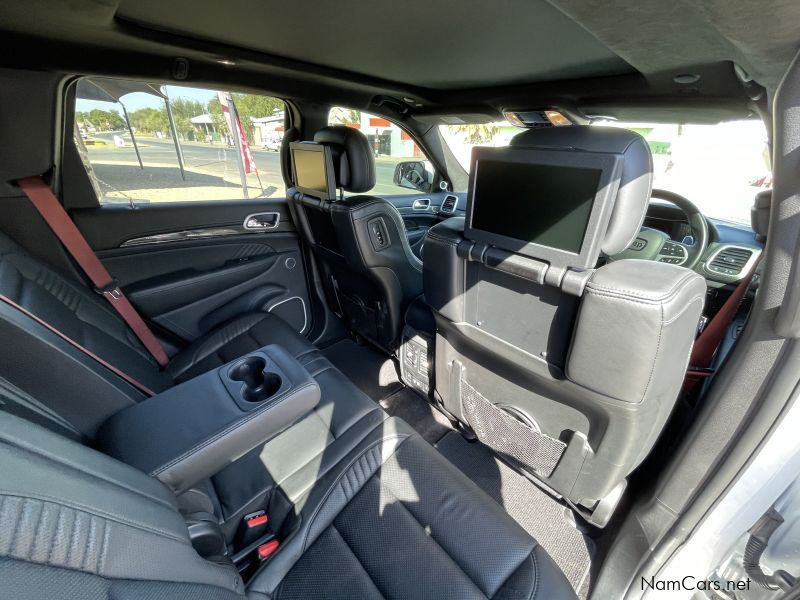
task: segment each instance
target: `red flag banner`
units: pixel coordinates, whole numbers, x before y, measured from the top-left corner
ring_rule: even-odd
[[[233,106],[239,142],[239,148],[245,173],[254,173],[258,174],[258,172],[245,132],[238,115],[235,111],[235,106],[229,93],[218,92],[218,96],[228,129],[233,139],[235,138],[231,116],[231,106]]]

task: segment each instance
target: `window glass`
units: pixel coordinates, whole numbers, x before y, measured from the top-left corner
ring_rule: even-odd
[[[101,203],[128,203],[230,200],[285,197],[285,187],[281,176],[279,149],[284,130],[284,103],[279,98],[206,89],[97,78],[78,81],[76,92],[74,140],[90,175]]]
[[[771,175],[767,146],[767,134],[764,124],[759,120],[738,120],[713,125],[626,123],[611,121],[599,121],[592,124],[626,128],[640,133],[647,141],[653,154],[654,168],[654,187],[675,192],[688,198],[708,217],[746,224],[750,224],[750,211],[755,195],[759,190],[771,187]],[[488,124],[439,125],[440,133],[463,168],[469,171],[471,149],[475,146],[505,146],[521,130],[505,122]],[[466,187],[455,190],[466,192]]]
[[[772,182],[765,125],[759,120],[738,120],[711,125],[689,124],[663,124],[600,122],[595,124],[631,129],[643,135],[650,145],[654,164],[654,187],[674,192],[684,196],[694,203],[708,217],[750,225],[750,210],[758,190],[771,188]]]
[[[422,151],[407,132],[387,119],[364,112],[340,107],[330,109],[328,121],[329,125],[341,124],[358,129],[366,135],[375,156],[376,174],[376,184],[369,193],[380,195],[412,194],[420,192],[428,193],[434,180],[434,170]],[[405,163],[400,172],[401,180],[405,180],[405,185],[398,185],[394,182],[397,168],[400,163]]]

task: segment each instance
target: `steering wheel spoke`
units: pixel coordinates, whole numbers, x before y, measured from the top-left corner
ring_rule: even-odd
[[[685,264],[689,258],[689,251],[685,245],[674,241],[665,241],[659,253],[656,261],[670,264],[681,265]]]

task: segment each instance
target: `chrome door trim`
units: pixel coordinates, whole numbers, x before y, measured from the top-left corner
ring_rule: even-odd
[[[152,235],[129,239],[122,243],[119,247],[129,247],[158,244],[171,243],[189,240],[231,236],[237,235],[259,233],[263,231],[246,230],[240,226],[230,226],[228,227],[216,227],[192,229]]]
[[[242,225],[245,230],[258,232],[263,231],[269,231],[278,228],[280,221],[280,213],[276,211],[268,211],[264,212],[254,213],[247,216],[244,220]],[[258,217],[263,217],[266,216],[274,216],[274,223],[263,223],[259,222]]]
[[[296,300],[300,301],[303,308],[304,322],[302,327],[299,333],[303,334],[305,331],[308,324],[308,317],[307,308],[305,303],[302,297],[298,296],[292,296],[290,297],[275,303],[266,308],[266,312],[271,313],[274,308],[290,301]]]
[[[430,198],[418,198],[413,201],[412,206],[412,210],[418,212],[423,212],[430,211],[431,207],[431,202]]]

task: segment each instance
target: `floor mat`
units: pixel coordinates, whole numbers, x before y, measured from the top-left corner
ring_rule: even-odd
[[[594,544],[574,527],[567,516],[565,507],[540,489],[525,477],[519,474],[495,457],[493,453],[480,443],[469,443],[460,434],[451,431],[436,444],[438,450],[498,503],[540,543],[564,573],[581,598],[585,598],[589,587],[588,578]]]
[[[453,431],[448,420],[445,416],[435,409],[423,398],[407,387],[378,402],[384,410],[391,415],[402,419],[410,425],[429,443],[434,444],[446,434]]]
[[[404,420],[432,445],[452,429],[447,418],[436,410],[423,398],[403,384],[400,380],[395,361],[371,346],[358,344],[350,339],[344,339],[322,350],[323,354],[357,386],[375,401],[390,415]]]
[[[386,355],[368,345],[360,345],[349,339],[344,339],[322,350],[325,357],[347,376],[358,387],[377,402],[399,391],[404,387],[398,376],[394,361]]]

